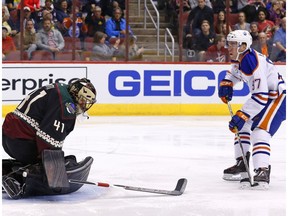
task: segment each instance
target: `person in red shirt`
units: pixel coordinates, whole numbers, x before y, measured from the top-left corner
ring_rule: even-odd
[[[269,39],[271,36],[271,30],[272,28],[275,24],[271,21],[266,19],[267,15],[267,11],[265,9],[261,9],[261,11],[259,8],[258,15],[258,31],[261,32],[265,32],[267,35]]]
[[[30,9],[31,13],[35,13],[33,12],[41,10],[40,5],[40,0],[24,0],[23,3],[23,5],[24,3],[23,8],[26,6],[28,6]],[[20,10],[21,8],[21,3],[19,3],[17,9]]]
[[[2,26],[2,60],[5,60],[6,56],[9,52],[17,50],[16,49],[16,47],[12,38],[8,34],[8,28],[4,26]]]
[[[217,35],[215,39],[215,44],[209,47],[205,54],[205,60],[208,62],[227,62],[228,60],[228,50],[229,49],[225,48],[226,39],[225,41],[225,35]]]

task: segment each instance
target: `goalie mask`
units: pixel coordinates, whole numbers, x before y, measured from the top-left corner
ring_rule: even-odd
[[[93,85],[90,81],[89,79],[83,78],[81,79],[79,79],[72,83],[68,85],[68,90],[73,99],[73,100],[76,104],[76,115],[82,114],[89,110],[96,101],[96,91]]]

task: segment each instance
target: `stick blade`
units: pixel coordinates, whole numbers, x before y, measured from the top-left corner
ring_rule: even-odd
[[[183,194],[186,188],[187,182],[188,182],[186,178],[182,178],[178,180],[175,190],[173,191],[171,195],[173,195],[178,196]]]

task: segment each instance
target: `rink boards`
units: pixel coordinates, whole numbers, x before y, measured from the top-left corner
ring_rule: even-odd
[[[44,85],[55,82],[62,82],[66,83],[71,82],[77,78],[86,77],[90,79],[97,89],[97,104],[90,109],[89,115],[228,115],[227,107],[218,97],[218,89],[219,83],[225,75],[226,71],[230,69],[230,64],[156,64],[152,63],[134,64],[127,63],[107,64],[100,63],[70,64],[65,64],[2,64],[2,116],[14,109],[24,96],[32,91]],[[249,91],[247,86],[241,83],[234,87],[234,94],[232,102],[234,110],[239,109],[244,102],[249,98]],[[286,76],[286,65],[275,65],[281,75]]]

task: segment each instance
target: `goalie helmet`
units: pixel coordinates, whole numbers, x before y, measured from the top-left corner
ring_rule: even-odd
[[[252,37],[248,31],[246,30],[237,30],[230,32],[227,36],[227,42],[237,42],[238,47],[239,47],[243,44],[241,43],[246,43],[247,47],[246,48],[243,52],[244,52],[249,49],[252,44]]]
[[[77,115],[82,114],[89,110],[96,101],[96,91],[93,85],[90,81],[89,79],[83,78],[75,81],[68,85],[68,91],[72,97],[73,100],[76,104],[76,113]]]

